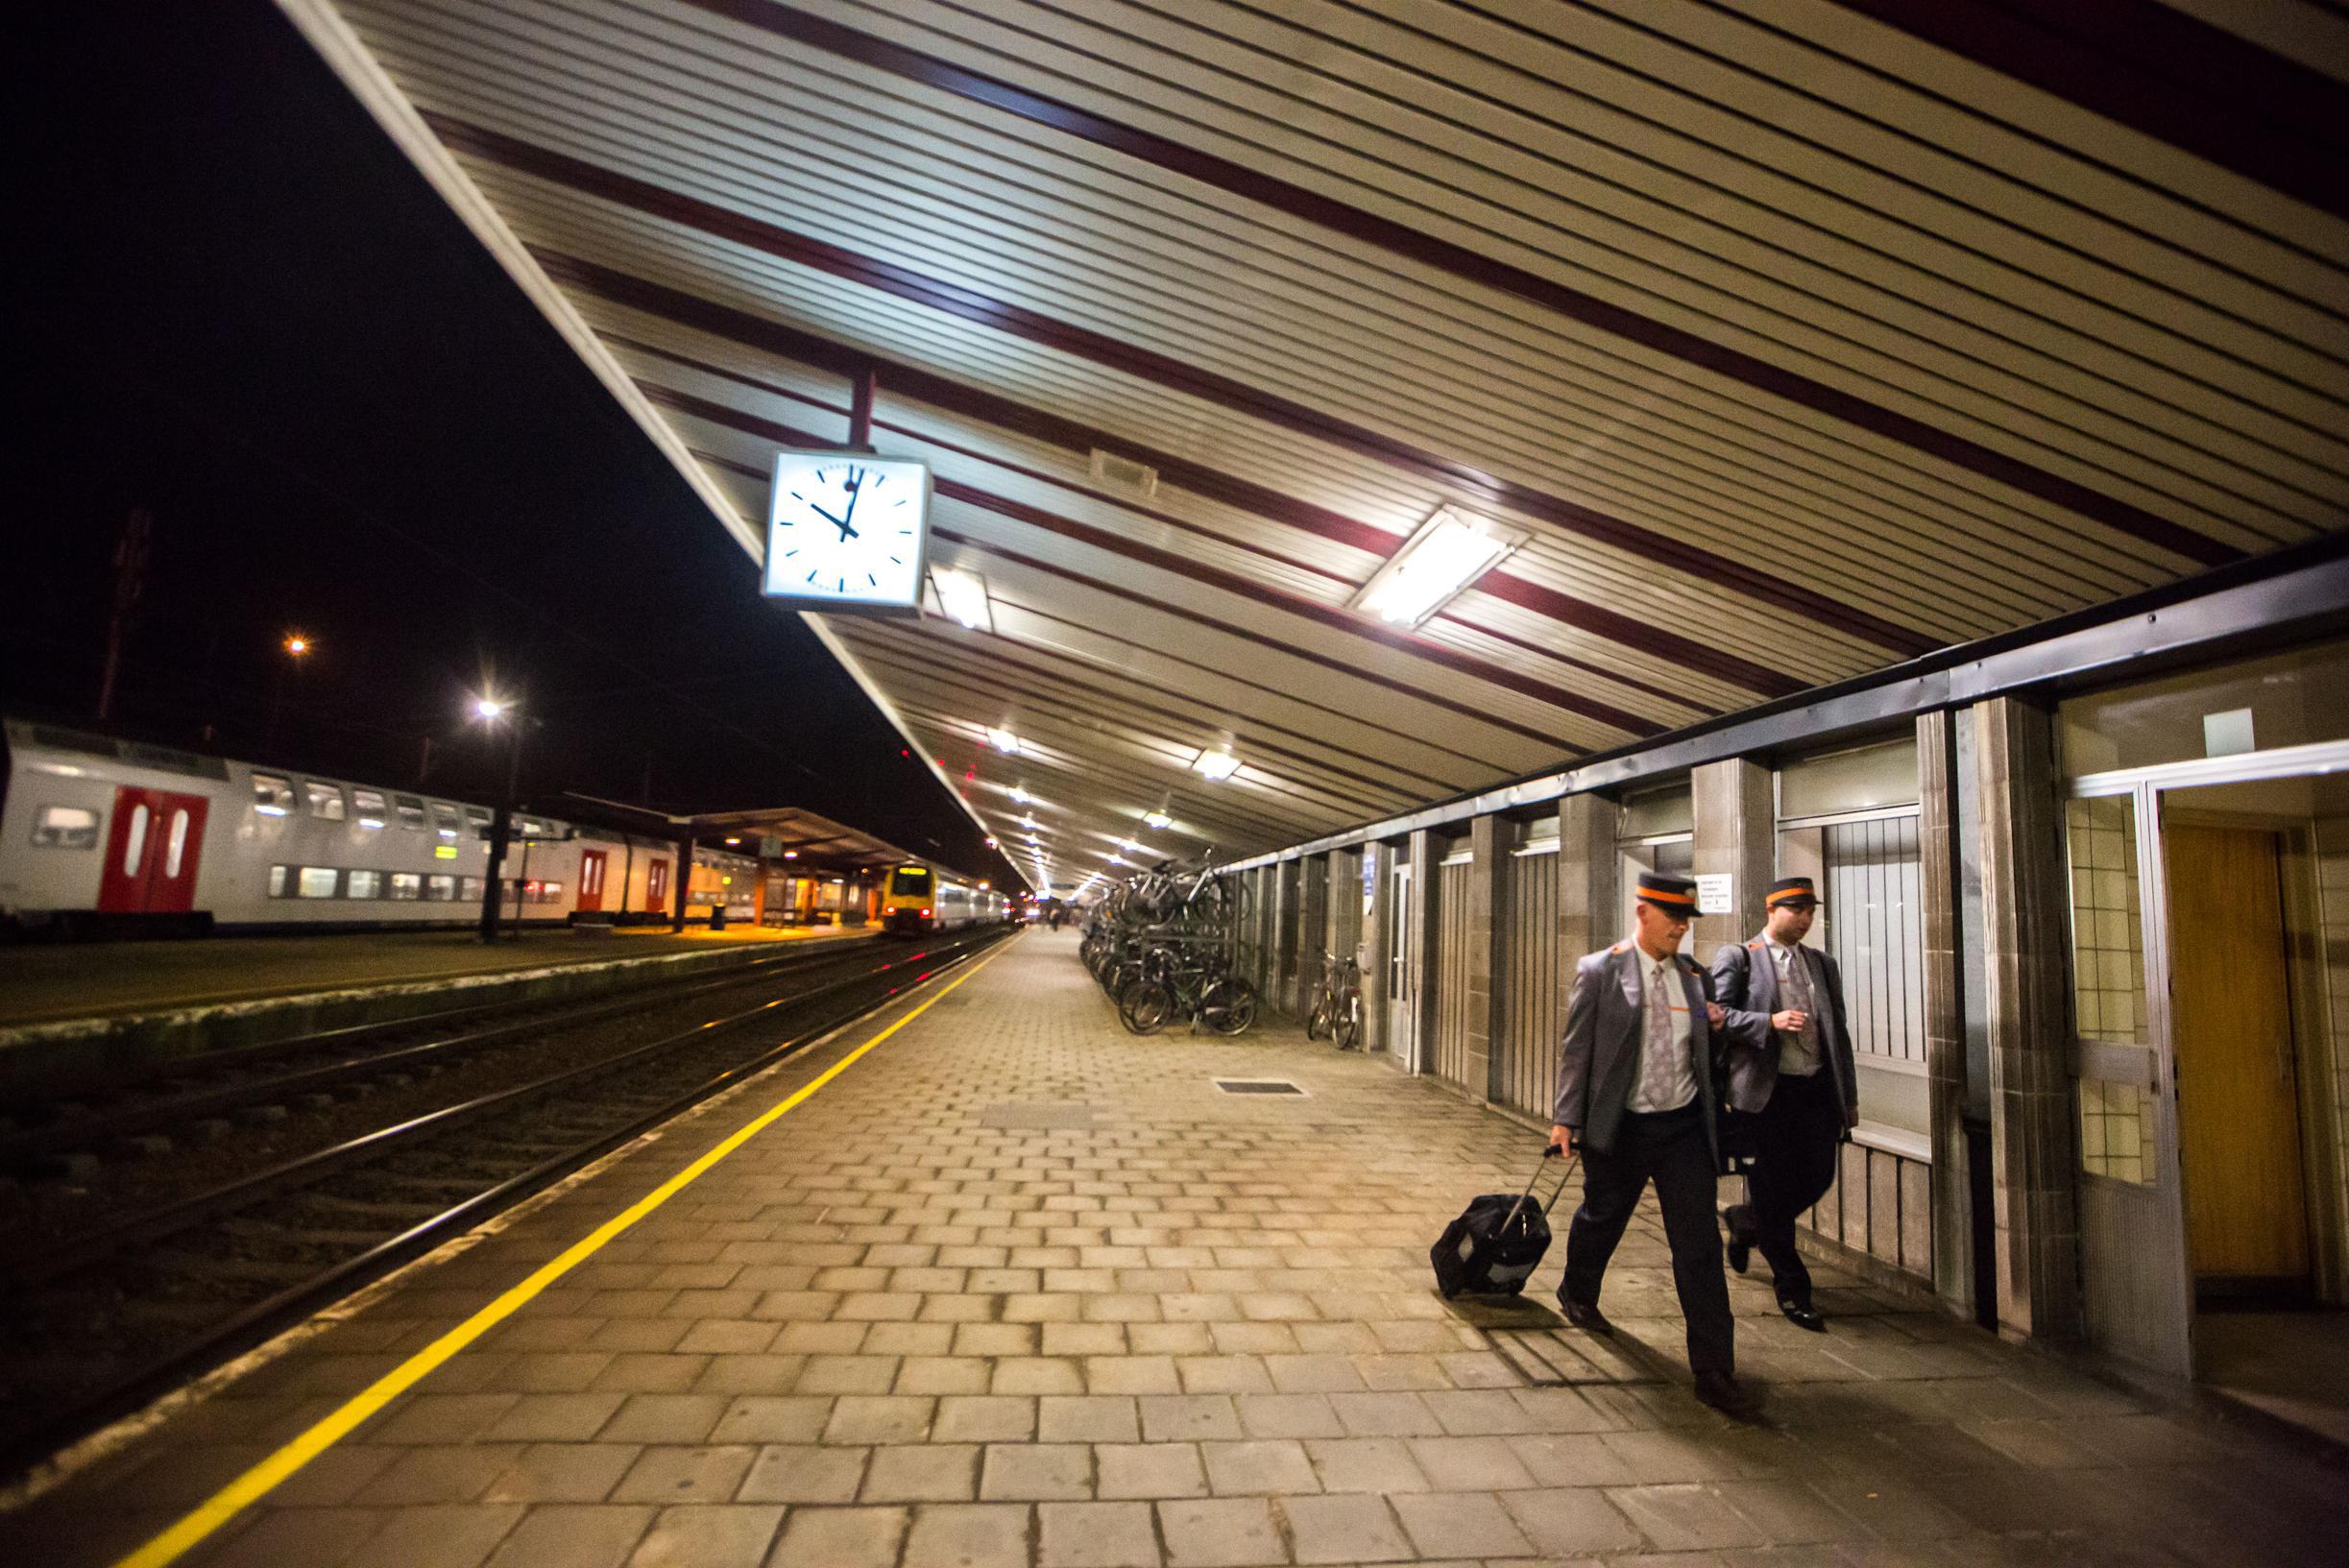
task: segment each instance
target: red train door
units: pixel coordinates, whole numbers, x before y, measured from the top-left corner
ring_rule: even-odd
[[[100,912],[145,913],[178,913],[191,910],[208,804],[203,797],[130,786],[117,786],[98,901]]]
[[[667,885],[669,861],[656,858],[648,862],[646,905],[648,912],[666,912],[667,905]]]
[[[607,852],[583,848],[575,908],[584,911],[599,911],[603,905],[603,890]]]

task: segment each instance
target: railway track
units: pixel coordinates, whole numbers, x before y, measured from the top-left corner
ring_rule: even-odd
[[[703,987],[670,996],[632,1036],[591,1052],[516,1053],[508,1081],[419,1099],[433,1085],[412,1084],[365,1129],[144,1205],[93,1217],[73,1235],[0,1235],[0,1466],[12,1474],[545,1187],[707,1098],[787,1058],[940,969],[963,962],[998,938],[990,931],[936,940],[913,950],[871,944],[763,976],[781,994],[727,1000],[714,1017]],[[561,1019],[535,1021],[540,1034],[565,1027]]]

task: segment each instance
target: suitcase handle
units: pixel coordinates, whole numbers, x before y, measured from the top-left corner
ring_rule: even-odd
[[[1550,1197],[1540,1207],[1545,1217],[1555,1206],[1571,1177],[1579,1158],[1579,1151],[1570,1152],[1563,1150],[1555,1143],[1545,1146],[1540,1163],[1537,1163],[1527,1183],[1502,1222],[1501,1228],[1504,1232],[1515,1220],[1539,1179],[1548,1160],[1563,1152],[1567,1153],[1567,1162]]]

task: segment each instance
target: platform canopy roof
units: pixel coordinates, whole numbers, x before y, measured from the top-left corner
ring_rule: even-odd
[[[2340,526],[2349,495],[2349,19],[2319,0],[2107,0],[2034,8],[1978,0],[281,0],[288,12],[754,554],[774,448],[844,440],[855,381],[874,375],[873,444],[935,467],[935,559],[983,579],[993,624],[823,617],[823,635],[1025,869],[1066,889],[1118,858],[1257,852],[2119,596]],[[1394,628],[1346,603],[1441,505],[1526,536],[1519,549],[1423,625]],[[1222,749],[1239,770],[1212,783],[1194,761]]]
[[[737,847],[747,853],[768,851],[805,862],[806,868],[875,875],[899,866],[918,864],[960,878],[965,873],[814,812],[796,808],[761,808],[680,816],[646,811],[624,804],[583,797],[605,808],[636,817],[657,816],[666,830],[703,843],[743,841]]]

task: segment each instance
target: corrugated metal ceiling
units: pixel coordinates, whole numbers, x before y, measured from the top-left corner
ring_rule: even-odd
[[[936,559],[977,570],[995,599],[992,636],[940,621],[826,619],[837,645],[1009,848],[1038,840],[1044,872],[1065,887],[1131,839],[1170,852],[1250,853],[2083,606],[2339,526],[2349,493],[2348,33],[2327,8],[2085,0],[2053,21],[1985,1],[1174,1],[346,0],[334,9],[544,276],[755,539],[773,447],[843,439],[851,375],[877,366],[874,444],[934,465]],[[1443,502],[1530,532],[1528,546],[1414,634],[1383,628],[1344,606],[1395,545]],[[1151,496],[1093,477],[1096,448],[1157,467]],[[1245,764],[1220,784],[1188,768],[1218,744]],[[1022,737],[1016,759],[985,748],[988,725]]]

